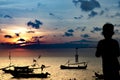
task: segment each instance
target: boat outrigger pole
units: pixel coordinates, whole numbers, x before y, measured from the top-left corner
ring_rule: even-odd
[[[75,60],[76,64],[78,61],[78,48],[76,48]]]

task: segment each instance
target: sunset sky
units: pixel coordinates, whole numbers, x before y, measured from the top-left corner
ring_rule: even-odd
[[[120,37],[120,0],[0,0],[0,41],[1,43],[5,42],[16,43],[31,42],[35,42],[39,41],[42,43],[64,43],[74,41],[79,41],[84,39],[87,40],[93,41],[97,41],[103,38],[101,34],[102,30],[102,26],[107,22],[113,23],[115,26],[115,33],[114,38],[118,39],[119,41]]]

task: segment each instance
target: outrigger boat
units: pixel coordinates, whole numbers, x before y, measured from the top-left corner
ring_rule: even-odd
[[[9,73],[10,74],[15,78],[46,78],[51,74],[47,72],[44,73],[43,70],[45,68],[51,67],[49,66],[41,65],[40,67],[37,63],[37,61],[40,57],[40,55],[37,59],[33,59],[34,64],[29,66],[19,66],[11,65],[11,56],[9,52],[9,56],[10,62],[9,66],[2,68],[0,70],[4,71],[4,73]],[[41,72],[37,73],[34,73],[35,68],[36,69],[41,69]],[[35,66],[38,65],[37,67]]]
[[[76,48],[75,63],[70,63],[69,59],[68,62],[64,65],[60,65],[60,68],[63,69],[86,69],[87,67],[87,62],[78,62],[78,48]]]
[[[5,74],[6,73],[17,72],[20,73],[32,73],[34,71],[32,67],[31,69],[30,66],[16,66],[12,65],[7,67],[1,68],[2,72],[3,70]]]
[[[36,73],[28,71],[29,69],[26,67],[27,68],[23,67],[25,68],[22,67],[16,68],[17,71],[10,72],[11,75],[15,78],[46,78],[51,74],[47,72],[46,71],[44,74],[43,69],[47,67],[44,65],[43,65],[39,68],[29,68],[33,70],[36,69],[41,69],[41,72],[40,73]],[[23,72],[24,71],[26,72]]]
[[[65,65],[61,65],[60,68],[63,69],[86,69],[87,67],[87,66],[86,62],[82,62],[80,63],[76,63]],[[81,66],[81,64],[82,64],[82,65]]]
[[[11,60],[11,53],[9,51],[9,58],[10,62],[9,66],[5,67],[0,69],[1,70],[5,73],[17,72],[20,73],[32,73],[33,71],[32,67],[31,69],[30,66],[18,66],[12,65]]]

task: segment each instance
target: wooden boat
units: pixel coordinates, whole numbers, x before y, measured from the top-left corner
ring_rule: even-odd
[[[9,51],[9,58],[10,62],[9,66],[5,67],[0,69],[1,70],[5,73],[17,72],[20,73],[32,73],[33,71],[33,69],[28,67],[31,67],[29,66],[15,66],[11,64],[11,53]]]
[[[12,65],[14,66],[10,66],[3,68],[1,68],[2,72],[3,70],[5,74],[6,73],[17,72],[20,73],[32,73],[34,71],[33,68],[29,68],[29,66],[16,66]],[[12,69],[11,70],[11,68],[12,68]]]
[[[41,67],[34,68],[22,67],[16,67],[15,70],[10,72],[11,75],[15,78],[46,78],[51,74],[47,72],[45,73],[43,73],[43,69],[48,67],[50,66],[41,65]],[[35,69],[41,69],[41,72],[39,73],[34,73],[33,70]]]
[[[87,67],[87,62],[77,62],[79,61],[78,58],[78,48],[76,48],[75,63],[70,63],[69,59],[68,62],[64,65],[60,65],[60,68],[63,69],[86,69]]]
[[[65,65],[61,65],[60,68],[63,69],[86,69],[87,67],[87,66],[86,62],[82,62],[84,63],[78,63]],[[80,65],[78,64],[82,64],[85,63],[84,65]]]
[[[45,73],[43,73],[43,69],[46,68],[51,67],[49,66],[41,65],[40,67],[37,63],[37,61],[40,57],[40,55],[37,59],[33,59],[34,64],[29,66],[17,66],[11,65],[11,56],[9,52],[9,56],[10,62],[9,66],[2,68],[0,70],[4,71],[4,73],[9,73],[10,74],[15,78],[46,78],[51,74],[47,72]],[[41,69],[41,72],[39,73],[34,73],[34,69]],[[38,65],[37,67],[35,66]]]
[[[32,73],[34,70],[34,68],[37,64],[38,66],[37,61],[41,56],[38,56],[37,59],[33,59],[33,63],[34,62],[32,65],[24,66],[18,66],[12,65],[11,60],[11,52],[9,52],[9,58],[10,62],[9,65],[0,69],[1,70],[5,73],[13,73],[11,72],[16,73]]]

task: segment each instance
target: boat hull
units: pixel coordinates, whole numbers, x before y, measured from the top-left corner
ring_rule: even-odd
[[[83,66],[79,66],[73,67],[75,66],[69,66],[61,65],[60,68],[63,69],[86,69],[87,67],[87,65]]]
[[[11,75],[15,78],[46,78],[50,75],[47,71],[46,73],[27,73],[29,74],[25,73],[11,73]]]

